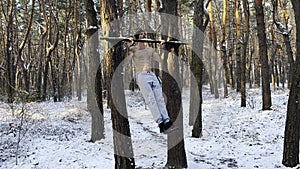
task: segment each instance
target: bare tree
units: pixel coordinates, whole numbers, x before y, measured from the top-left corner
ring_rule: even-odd
[[[176,82],[180,82],[178,54],[179,54],[179,45],[166,44],[164,48],[163,63],[162,81],[163,81],[162,87],[168,99],[167,105],[167,109],[171,120],[179,129],[178,131],[168,134],[168,147],[167,166],[171,168],[187,168],[187,162],[184,142],[183,127],[183,114],[182,110],[181,89],[181,84]],[[163,9],[160,11],[169,14],[167,15],[163,15],[162,18],[163,25],[162,29],[163,35],[162,39],[167,40],[177,40],[178,31],[178,16],[177,11],[178,4],[177,0],[171,1],[163,0],[162,3]],[[172,14],[172,19],[165,17]],[[168,59],[172,59],[172,63],[168,63]]]
[[[97,14],[94,7],[94,0],[86,0],[85,3],[87,22],[88,27],[87,34],[87,48],[88,70],[88,84],[87,107],[91,114],[92,118],[92,123],[91,127],[92,129],[91,138],[91,142],[94,142],[103,138],[104,138],[104,123],[103,110],[102,93],[101,78],[100,59],[100,55],[98,51],[99,42],[98,37],[98,29]]]
[[[27,26],[25,34],[19,46],[18,47],[18,53],[17,51],[18,56],[17,56],[20,68],[22,69],[25,83],[25,89],[28,93],[29,91],[30,84],[29,71],[31,70],[27,69],[30,67],[31,61],[30,61],[27,66],[24,59],[24,57],[22,57],[22,53],[24,49],[26,42],[28,39],[31,28],[33,18],[35,2],[36,1],[32,0],[31,4],[32,4],[31,12],[30,17],[29,17]]]
[[[83,58],[81,57],[82,55],[80,54],[81,42],[81,29],[79,16],[79,12],[77,8],[79,2],[76,0],[74,0],[74,18],[75,28],[75,32],[74,52],[74,57],[76,61],[76,75],[78,75],[74,78],[76,78],[76,93],[79,101],[81,101],[82,97],[82,82],[83,78],[82,67],[82,62]]]
[[[58,44],[59,38],[59,33],[57,19],[54,15],[53,13],[51,4],[47,4],[50,6],[49,9],[50,14],[48,15],[46,11],[46,9],[45,2],[42,0],[40,2],[41,6],[42,14],[43,12],[44,20],[46,25],[47,41],[50,42],[46,44],[46,50],[45,59],[46,57],[45,64],[44,73],[42,91],[42,100],[44,101],[46,100],[47,92],[47,88],[49,73],[49,68],[51,68],[51,73],[53,81],[54,94],[55,98],[55,102],[57,98],[55,95],[57,94],[55,93],[57,81],[55,81],[54,74],[54,70],[52,62],[52,52],[54,51]],[[52,27],[53,25],[55,26],[54,30],[55,34],[55,38],[52,37],[52,31],[51,33]],[[52,23],[52,19],[54,20],[54,24],[53,24]]]
[[[209,64],[209,71],[211,88],[211,92],[214,94],[215,98],[219,98],[218,86],[217,82],[217,78],[216,76],[217,72],[218,60],[216,52],[215,53],[217,46],[217,33],[216,33],[214,17],[213,6],[212,1],[208,6],[209,10],[210,30],[209,38],[211,42],[210,51]]]
[[[293,167],[297,166],[298,163],[299,165],[299,125],[300,121],[299,117],[300,107],[300,0],[293,0],[292,3],[295,15],[296,29],[296,50],[297,48],[296,57],[295,70],[293,73],[293,79],[290,91],[288,104],[287,109],[287,114],[285,130],[284,137],[284,143],[283,158],[282,162],[285,166],[289,167]]]
[[[69,35],[69,27],[71,20],[72,22],[71,18],[74,11],[72,7],[72,4],[71,0],[68,0],[68,5],[70,6],[66,9],[65,10],[64,15],[65,21],[64,25],[63,42],[63,55],[62,70],[61,74],[62,77],[60,82],[59,83],[58,91],[59,99],[60,100],[62,100],[63,97],[66,96],[70,97],[70,89],[69,89],[71,84],[69,72],[71,72],[71,59],[69,53],[68,43]],[[76,4],[76,2],[73,3]]]
[[[196,2],[195,2],[193,19],[195,28],[194,27],[193,34],[193,38],[192,36],[193,41],[192,48],[193,49],[191,59],[191,70],[195,78],[196,79],[191,79],[190,102],[190,114],[194,119],[192,134],[192,137],[194,137],[198,138],[202,136],[202,83],[203,79],[202,79],[204,67],[204,65],[202,61],[203,58],[202,53],[203,55],[204,33],[206,28],[209,22],[209,17],[205,12],[204,0],[200,0]],[[198,91],[194,91],[194,89],[198,89]],[[206,18],[206,20],[203,19]]]
[[[7,6],[4,5],[2,0],[0,3],[1,7],[1,13],[5,23],[6,33],[5,31],[6,36],[5,41],[5,52],[4,52],[6,56],[6,76],[8,100],[6,100],[10,103],[12,103],[14,101],[15,85],[15,72],[16,72],[14,64],[15,60],[15,59],[12,52],[13,52],[13,18],[14,2],[13,0],[9,0],[7,3]],[[6,11],[5,9],[6,7]]]
[[[273,4],[273,20],[277,28],[280,32],[282,35],[284,40],[286,51],[288,58],[289,65],[288,82],[289,83],[288,86],[290,88],[292,80],[293,73],[295,68],[296,68],[294,64],[293,52],[291,44],[290,36],[290,32],[287,27],[288,26],[283,26],[288,24],[286,23],[287,24],[282,23],[278,15],[278,3],[281,1],[277,0],[272,0]]]
[[[262,0],[255,0],[256,17],[257,23],[257,32],[259,40],[259,52],[261,64],[262,82],[262,99],[263,105],[262,110],[270,110],[272,105],[271,100],[270,80],[269,75],[268,57],[267,46],[266,35],[265,30],[264,11],[262,3]]]
[[[237,84],[236,88],[237,92],[240,92],[241,90],[241,69],[242,65],[241,60],[242,41],[241,30],[241,24],[240,7],[240,0],[235,0],[235,13],[236,31],[236,86]]]
[[[242,5],[243,3],[243,8],[245,20],[245,24],[246,30],[244,34],[243,41],[243,51],[241,59],[241,107],[246,107],[246,60],[248,52],[248,43],[250,34],[250,30],[249,15],[250,15],[249,10],[249,6],[247,0],[243,0]]]
[[[112,41],[108,42],[115,46],[108,49],[108,43],[105,43],[106,52],[105,56],[105,67],[106,85],[106,89],[108,92],[108,100],[110,100],[111,115],[113,132],[114,153],[115,161],[115,169],[135,169],[135,164],[133,151],[129,124],[124,91],[123,77],[120,69],[117,69],[120,64],[124,58],[124,54],[125,52],[120,42],[116,44]],[[104,36],[107,37],[111,36],[116,37],[119,35],[119,30],[120,30],[118,18],[119,17],[116,5],[116,0],[101,0],[101,24]],[[117,80],[112,81],[113,77]]]
[[[223,7],[222,30],[222,36],[221,40],[220,47],[222,54],[223,67],[224,71],[223,79],[224,97],[224,98],[228,97],[228,90],[227,86],[229,78],[228,62],[228,58],[227,55],[225,41],[226,43],[226,30],[227,22],[228,4],[228,0],[223,0]]]

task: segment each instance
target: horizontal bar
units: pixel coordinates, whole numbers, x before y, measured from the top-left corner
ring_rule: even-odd
[[[123,41],[127,41],[131,42],[129,41],[140,42],[155,43],[162,43],[163,41],[163,44],[169,43],[174,44],[184,44],[184,45],[188,44],[188,43],[180,41],[164,41],[149,39],[130,39],[126,37],[102,37],[99,39],[103,40],[112,41],[116,40]]]

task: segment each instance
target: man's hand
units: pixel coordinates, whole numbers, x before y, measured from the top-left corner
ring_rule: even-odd
[[[132,42],[134,41],[134,38],[133,37],[129,37],[128,40]]]
[[[126,43],[129,47],[130,46],[134,43],[134,38],[130,37],[126,39]]]
[[[160,46],[162,49],[164,47],[163,44],[164,46],[166,41],[164,40],[160,40],[161,42],[157,45]]]

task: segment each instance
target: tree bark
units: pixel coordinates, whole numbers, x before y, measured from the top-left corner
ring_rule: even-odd
[[[105,43],[105,48],[108,49],[106,53],[105,56],[105,63],[106,89],[108,93],[108,100],[110,100],[111,115],[113,132],[114,153],[115,163],[115,169],[135,169],[135,164],[133,151],[129,124],[124,91],[123,77],[122,74],[123,69],[120,69],[119,66],[124,58],[125,51],[123,50],[123,46],[121,46],[121,43],[114,44],[113,40],[108,42],[115,46],[108,48],[108,43]],[[101,24],[104,36],[119,36],[118,32],[120,28],[116,20],[119,17],[117,13],[116,0],[101,0]]]
[[[23,72],[25,88],[25,91],[29,92],[30,84],[29,69],[31,62],[32,61],[30,61],[27,66],[23,57],[22,58],[22,53],[29,36],[29,31],[30,33],[33,17],[35,5],[35,1],[33,0],[32,0],[31,4],[32,4],[31,14],[29,18],[28,23],[25,34],[22,40],[21,39],[21,43],[18,48],[18,59],[19,65],[21,68]]]
[[[285,130],[284,139],[284,144],[283,157],[282,164],[288,167],[293,167],[297,166],[298,163],[299,165],[299,126],[300,120],[299,122],[300,110],[300,37],[300,0],[293,0],[292,3],[295,15],[296,27],[296,50],[297,48],[296,57],[295,70],[293,73],[293,79],[289,96],[289,98],[287,110],[287,114]]]
[[[82,99],[82,88],[81,86],[83,78],[82,74],[82,59],[80,53],[80,44],[81,46],[80,42],[82,37],[81,36],[81,28],[79,22],[79,13],[77,8],[78,4],[78,1],[76,0],[74,0],[74,14],[75,30],[74,55],[76,56],[74,56],[76,60],[76,74],[77,76],[75,77],[77,82],[76,83],[76,94],[78,98],[79,101],[83,100]]]
[[[228,2],[229,1],[225,0],[223,2],[223,7],[222,30],[222,37],[220,45],[220,47],[222,54],[223,68],[224,72],[223,79],[224,97],[225,98],[229,97],[228,96],[228,87],[227,89],[228,77],[229,77],[228,74],[229,73],[228,66],[228,60],[226,50],[226,44],[225,46],[226,38],[226,34],[227,18]]]
[[[109,51],[105,57],[111,57],[111,61],[110,65],[112,66],[112,70],[111,75],[113,75],[115,80],[111,80],[110,86],[111,90],[111,94],[108,96],[111,100],[111,112],[112,120],[114,149],[115,165],[115,169],[135,169],[135,163],[132,144],[129,124],[127,112],[126,105],[124,90],[123,78],[122,73],[122,69],[118,68],[122,61],[123,60],[125,51],[124,52],[123,48],[120,43],[119,43],[112,47]],[[112,76],[108,78],[113,78]]]
[[[69,86],[71,82],[69,80],[68,75],[71,70],[70,69],[71,65],[68,63],[71,63],[70,58],[68,52],[68,47],[69,21],[73,12],[72,10],[74,9],[70,8],[66,11],[66,12],[65,16],[66,20],[64,24],[63,44],[63,49],[64,47],[63,54],[63,60],[62,77],[60,83],[60,87],[57,89],[60,91],[59,94],[59,100],[63,99],[65,95],[66,96],[70,94],[67,93],[69,92],[68,87]]]
[[[46,41],[50,42],[51,45],[46,44],[45,59],[46,59],[45,64],[44,75],[43,79],[42,94],[42,101],[44,101],[46,100],[47,92],[47,87],[49,72],[49,68],[51,68],[52,74],[52,79],[56,80],[55,79],[55,74],[53,73],[54,69],[52,63],[52,52],[54,51],[58,44],[59,36],[59,32],[57,20],[54,15],[52,10],[50,9],[53,7],[50,7],[49,16],[46,14],[46,10],[45,5],[43,0],[40,1],[41,6],[42,14],[43,12],[44,19],[46,23],[46,27],[47,39]],[[54,24],[56,33],[55,38],[52,37],[51,28],[52,30],[52,19],[54,20]],[[55,80],[53,85],[54,91],[54,95],[56,94],[55,91],[57,86]],[[53,40],[53,44],[51,43]]]
[[[229,70],[230,74],[229,72],[230,77],[229,81],[230,85],[230,89],[234,89],[235,87],[236,82],[235,77],[235,70],[234,72],[235,63],[233,57],[233,53],[234,49],[233,45],[234,43],[234,39],[232,37],[232,31],[230,30],[228,34],[229,34],[228,37],[229,41],[228,39],[228,54],[229,66]]]
[[[215,27],[213,11],[212,7],[212,3],[209,3],[208,7],[209,9],[210,30],[210,39],[212,46],[211,44],[209,51],[210,49],[210,56],[209,58],[211,63],[210,66],[210,72],[211,90],[214,95],[216,99],[220,97],[219,96],[217,80],[216,73],[217,75],[217,55],[216,51],[217,45],[217,37]]]
[[[280,0],[273,0],[273,19],[275,24],[277,28],[281,33],[283,37],[285,45],[286,51],[288,58],[289,65],[288,79],[288,88],[290,88],[291,87],[293,74],[295,67],[295,62],[293,56],[293,52],[291,44],[290,35],[290,34],[287,28],[282,25],[284,25],[280,20],[279,16],[278,15],[278,1]]]
[[[15,72],[14,59],[15,61],[13,54],[13,18],[14,2],[13,0],[9,0],[7,3],[7,11],[4,10],[4,5],[2,1],[0,3],[2,11],[1,12],[3,18],[5,22],[6,32],[5,44],[6,64],[6,79],[7,77],[6,84],[6,88],[8,96],[8,103],[13,103],[14,99],[15,91]]]
[[[100,65],[100,56],[98,50],[99,43],[98,36],[98,28],[97,15],[94,6],[94,0],[86,0],[85,2],[87,22],[88,27],[87,34],[87,48],[88,70],[88,84],[87,107],[90,112],[92,117],[91,134],[91,142],[96,142],[94,141],[100,140],[104,138],[104,125],[103,108],[102,95],[101,74],[97,78],[97,73],[101,72]]]
[[[262,100],[263,104],[262,106],[262,110],[270,110],[272,105],[271,100],[270,80],[269,75],[268,57],[267,48],[267,42],[265,30],[264,13],[263,5],[262,4],[262,0],[255,0],[256,17],[257,23],[257,32],[259,40],[259,52],[261,63],[262,83]]]
[[[163,84],[162,83],[163,90],[166,95],[168,99],[167,108],[170,119],[179,130],[168,134],[168,149],[167,162],[166,166],[170,168],[187,168],[187,162],[184,142],[183,125],[183,119],[181,91],[179,71],[178,57],[179,49],[179,45],[173,45],[167,44],[165,46],[163,64],[162,80]],[[178,4],[177,0],[173,1],[162,0],[163,10],[161,11],[171,15],[172,19],[167,18],[164,14],[162,18],[163,28],[162,26],[163,31],[162,35],[164,40],[178,40],[174,37],[178,37],[178,19],[177,8]],[[172,64],[173,71],[169,70],[167,61],[170,54],[174,57],[168,59],[173,59],[173,66]],[[171,50],[173,50],[173,56]]]
[[[191,78],[190,101],[190,116],[191,114],[195,118],[192,131],[192,137],[198,138],[202,136],[202,81],[204,66],[202,61],[203,57],[203,55],[204,33],[208,23],[208,16],[205,15],[204,6],[204,0],[200,0],[194,3],[194,14],[193,18],[194,24],[197,29],[193,29],[192,41],[193,39],[192,49],[191,68],[191,72],[194,76],[194,80],[193,78]],[[207,17],[206,21],[205,22],[204,17]]]
[[[240,0],[235,0],[235,12],[236,30],[236,35],[237,39],[236,44],[236,86],[236,91],[239,92],[241,91],[241,69],[242,65],[241,52],[242,46],[241,29],[241,22],[239,8],[240,10]]]
[[[249,8],[247,0],[243,0],[243,7],[245,18],[246,30],[243,43],[243,51],[241,59],[241,107],[246,107],[246,63],[247,65],[246,61],[248,48],[249,35],[250,33],[249,16]]]
[[[261,71],[260,73],[261,67],[260,62],[260,58],[258,50],[258,41],[257,39],[259,38],[254,38],[253,46],[254,50],[253,48],[254,54],[254,76],[255,86],[257,87],[261,87]]]

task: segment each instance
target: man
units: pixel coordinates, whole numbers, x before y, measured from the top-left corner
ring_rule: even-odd
[[[148,105],[153,117],[155,121],[158,125],[161,133],[168,133],[176,129],[172,125],[167,111],[166,106],[162,93],[162,88],[155,74],[151,71],[152,65],[153,60],[160,62],[162,61],[155,49],[146,46],[146,44],[142,42],[138,42],[130,47],[130,49],[128,57],[132,58],[134,64],[136,68],[136,81],[145,100],[147,105]],[[135,35],[135,37],[141,39],[146,38],[146,33],[142,32]]]

